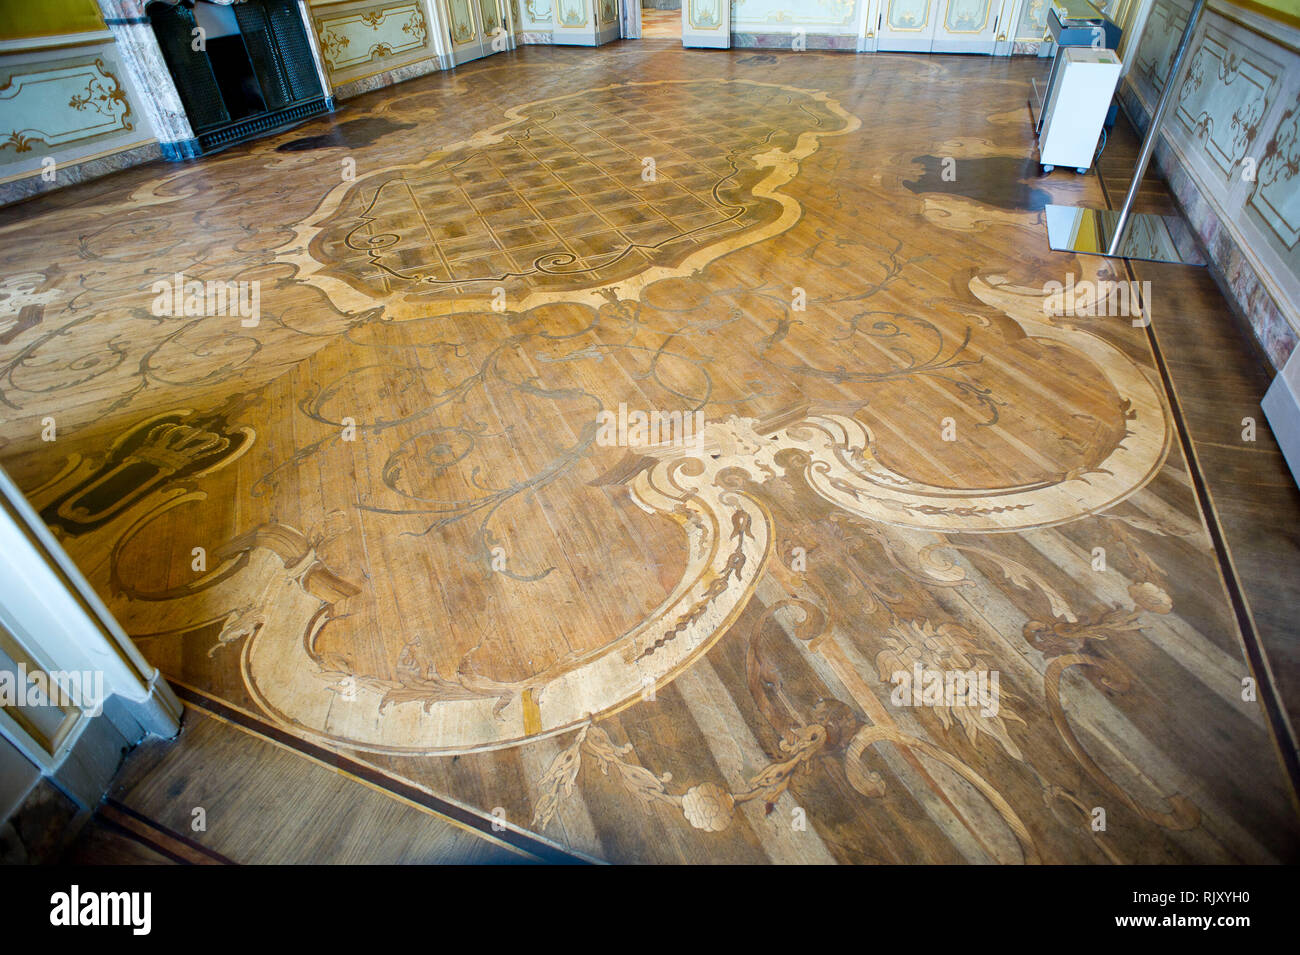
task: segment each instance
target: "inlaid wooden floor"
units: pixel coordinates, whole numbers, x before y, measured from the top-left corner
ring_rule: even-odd
[[[439,800],[478,821],[603,860],[685,862],[1261,862],[1296,859],[1300,833],[1268,713],[1242,687],[1253,673],[1150,337],[1127,316],[1044,311],[1044,283],[1128,278],[1104,260],[1049,253],[1040,210],[1047,201],[1104,203],[1096,177],[1037,176],[1024,98],[1038,60],[684,51],[624,43],[594,51],[529,48],[351,100],[337,116],[184,167],[153,165],[0,213],[8,321],[0,327],[2,461],[148,656],[195,702],[315,756],[326,752],[382,785]],[[261,315],[158,313],[175,274],[186,280],[257,283]],[[969,674],[985,699],[896,693],[900,674]],[[1175,294],[1211,315],[1222,303],[1211,285],[1152,282],[1154,314]],[[698,420],[699,432],[638,441],[639,414]]]
[[[211,865],[234,864],[528,864],[575,861],[542,843],[514,845],[399,795],[390,794],[332,762],[306,757],[276,741],[197,708],[187,707],[180,737],[175,741],[149,740],[134,752],[90,824],[81,833],[63,860],[73,864],[123,863]]]
[[[680,40],[682,35],[682,13],[680,9],[674,10],[662,10],[646,8],[642,8],[641,12],[642,22],[642,37],[646,39],[673,39]]]

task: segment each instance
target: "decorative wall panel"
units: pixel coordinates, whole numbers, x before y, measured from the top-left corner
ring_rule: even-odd
[[[991,22],[993,15],[992,0],[949,0],[944,15],[943,26],[950,33],[975,33],[981,31]]]
[[[860,0],[805,0],[793,4],[786,0],[733,0],[731,7],[733,30],[751,31],[788,32],[800,28],[807,32],[826,32],[838,34],[855,32]]]
[[[1162,91],[1171,67],[1174,54],[1181,34],[1186,24],[1187,7],[1169,0],[1156,0],[1145,26],[1136,57],[1135,69],[1151,91],[1158,95]]]
[[[1300,93],[1280,118],[1271,135],[1267,137],[1265,149],[1258,166],[1256,187],[1247,206],[1289,251],[1294,251],[1300,236]]]
[[[722,23],[722,0],[688,0],[688,15],[691,25],[696,29],[705,30],[718,28]]]
[[[1178,92],[1176,115],[1184,129],[1201,140],[1205,156],[1212,161],[1224,177],[1232,176],[1259,133],[1259,125],[1270,104],[1281,70],[1280,65],[1217,30],[1207,30],[1193,48],[1186,79]]]
[[[557,26],[564,28],[580,28],[586,26],[590,23],[589,9],[584,0],[556,0]]]
[[[1165,120],[1156,158],[1191,223],[1205,245],[1222,285],[1243,313],[1275,366],[1280,368],[1300,338],[1300,134],[1300,53],[1300,31],[1233,7],[1231,21],[1211,8],[1198,26],[1170,116]],[[1166,84],[1172,59],[1190,4],[1178,0],[1156,0],[1137,46],[1123,94],[1126,104],[1144,124]]]
[[[1016,39],[1029,40],[1040,40],[1046,34],[1046,18],[1048,9],[1050,5],[1048,0],[1026,0],[1022,8],[1015,33]]]
[[[449,28],[453,44],[462,44],[470,42],[478,35],[477,28],[470,5],[470,0],[448,0]]]
[[[620,28],[616,17],[614,22],[605,23],[598,11],[602,0],[552,0],[554,7],[554,21],[551,32],[552,42],[564,45],[597,46],[619,37]]]
[[[554,13],[552,0],[523,0],[521,8],[521,28],[526,31],[542,30],[552,28],[554,21]]]
[[[886,15],[886,20],[890,27],[896,30],[910,30],[919,31],[928,27],[931,8],[930,0],[889,0]]]
[[[398,65],[429,56],[433,52],[429,44],[428,27],[420,0],[407,0],[401,3],[369,5],[316,15],[315,22],[322,57],[331,76],[360,72]]]
[[[490,37],[501,29],[501,17],[495,0],[478,0],[480,15],[480,20],[484,35]]]
[[[125,89],[115,74],[100,56],[82,56],[68,59],[10,66],[0,69],[0,158],[0,163],[10,162],[20,154],[44,147],[54,147],[100,138],[135,129],[132,108]]]

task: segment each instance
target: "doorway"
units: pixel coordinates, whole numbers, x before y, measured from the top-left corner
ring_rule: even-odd
[[[645,39],[680,41],[682,36],[682,0],[641,0],[641,36]]]

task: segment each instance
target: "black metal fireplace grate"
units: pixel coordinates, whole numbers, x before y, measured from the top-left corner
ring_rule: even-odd
[[[322,97],[313,101],[262,114],[216,128],[198,135],[200,150],[205,153],[226,145],[261,134],[328,111],[329,107],[326,99]]]
[[[207,152],[329,110],[329,103],[324,94],[301,16],[295,0],[244,0],[232,7],[239,33],[208,40],[205,49],[194,50],[196,19],[192,5],[153,3],[147,8],[155,33],[202,152]]]

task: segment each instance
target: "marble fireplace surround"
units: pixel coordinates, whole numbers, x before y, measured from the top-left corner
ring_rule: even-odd
[[[123,51],[123,58],[139,87],[147,92],[144,107],[158,137],[164,158],[176,160],[196,157],[199,153],[198,141],[186,115],[177,90],[157,43],[145,7],[153,2],[163,2],[175,6],[179,0],[99,0],[106,22]],[[315,34],[308,19],[304,0],[296,0],[312,50],[322,88],[328,98],[331,90],[322,62]],[[237,0],[208,0],[219,5],[231,7]]]
[[[57,68],[69,58],[69,47],[75,47],[84,61],[100,54],[118,74],[105,80],[122,80],[120,94],[127,103],[134,142],[124,142],[119,138],[103,144],[98,154],[87,148],[85,139],[60,145],[33,139],[36,150],[24,143],[19,151],[57,161],[57,176],[48,180],[30,160],[18,167],[18,171],[0,180],[0,206],[48,191],[161,157],[175,162],[200,156],[200,145],[156,39],[146,8],[151,1],[175,5],[179,0],[98,0],[107,30],[99,35],[41,38],[28,41],[7,41],[0,50],[0,66],[13,69]],[[333,93],[304,0],[295,0],[311,50],[328,108],[333,109]],[[226,7],[238,0],[210,0]]]

